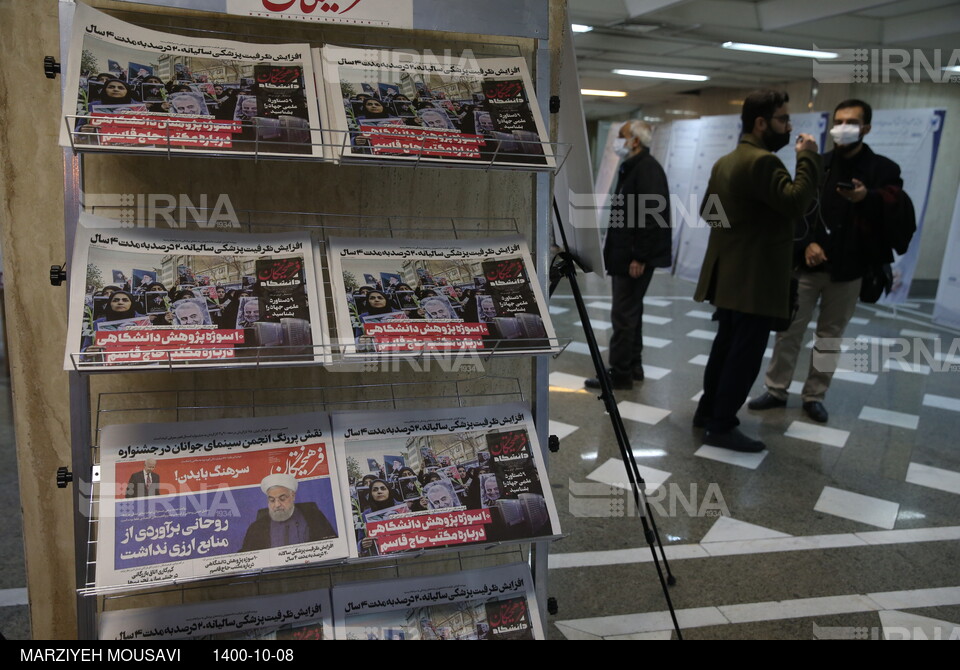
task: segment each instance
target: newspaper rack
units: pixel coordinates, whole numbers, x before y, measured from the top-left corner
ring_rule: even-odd
[[[200,391],[191,389],[156,392],[150,395],[156,402],[147,407],[125,408],[123,400],[129,394],[121,392],[100,393],[97,400],[95,434],[99,437],[102,428],[107,424],[136,422],[140,416],[156,420],[159,415],[176,421],[219,417],[240,410],[271,416],[275,408],[282,408],[285,415],[292,408],[308,411],[346,409],[400,409],[433,403],[439,407],[465,407],[496,401],[524,401],[522,385],[518,378],[481,375],[434,382],[414,382],[336,386],[231,389],[230,393],[244,396],[241,402],[203,404],[202,396],[222,394],[221,390]],[[316,577],[330,586],[341,578],[356,573],[371,573],[382,578],[382,571],[392,572],[398,576],[405,567],[426,562],[460,565],[478,556],[505,556],[514,561],[525,560],[523,547],[532,543],[549,542],[564,538],[563,534],[516,541],[488,542],[467,547],[452,547],[440,549],[423,549],[398,555],[335,560],[306,566],[271,567],[219,576],[200,576],[176,580],[160,580],[136,586],[96,587],[95,577],[98,547],[100,467],[94,464],[89,485],[87,516],[88,522],[85,568],[86,582],[76,590],[82,596],[111,596],[142,594],[144,590],[159,592],[214,580],[221,586],[294,572],[303,573],[305,579]],[[276,400],[284,394],[298,397],[299,404]],[[99,443],[90,447],[94,462],[99,464]],[[351,394],[364,397],[346,400]]]
[[[130,596],[150,593],[139,590],[132,594],[111,591],[98,598],[90,578],[96,554],[97,522],[92,514],[99,472],[99,439],[90,442],[108,416],[128,416],[130,403],[110,407],[109,399],[131,393],[94,393],[92,371],[75,366],[69,374],[72,470],[78,474],[73,495],[77,594],[76,607],[78,638],[95,639],[97,627],[97,603],[124,603]],[[326,398],[308,405],[328,407],[371,406],[376,403],[400,408],[405,402],[422,403],[426,397],[438,403],[468,405],[472,400],[502,397],[523,399],[521,388],[533,388],[534,417],[541,436],[546,436],[547,412],[547,364],[544,356],[529,356],[536,386],[524,386],[518,379],[483,376],[454,380],[435,377],[428,382],[311,387],[311,392],[342,395],[348,388],[363,396],[351,400]],[[536,62],[535,84],[540,93],[535,103],[546,111],[550,84],[549,13],[546,1],[523,9],[521,22],[511,4],[498,0],[501,11],[475,11],[465,4],[454,6],[426,0],[437,5],[428,23],[418,16],[410,27],[416,30],[475,34],[476,39],[457,38],[457,46],[489,44],[490,36],[519,36],[531,43],[530,59]],[[77,117],[60,114],[70,140],[64,146],[65,235],[69,246],[77,228],[77,212],[83,200],[82,186],[86,157],[96,154],[167,157],[222,158],[315,162],[334,162],[329,158],[310,155],[279,155],[260,148],[255,140],[254,151],[243,154],[227,151],[189,151],[174,146],[168,141],[159,148],[119,148],[83,144],[75,131]],[[533,568],[541,608],[546,606],[547,537],[528,541],[498,544],[432,556],[406,555],[401,559],[379,559],[377,563],[340,564],[322,569],[327,585],[349,573],[374,574],[391,571],[398,576],[423,572],[463,569],[465,563],[505,550],[506,562],[516,561],[518,552]],[[532,173],[533,197],[522,214],[536,244],[535,263],[545,273],[548,261],[546,241],[549,236],[549,174],[562,166],[572,147],[561,143],[541,142],[542,154],[554,157],[556,166],[513,165],[495,160],[451,164],[418,159],[398,160],[369,156],[361,160],[345,159],[339,162],[352,165],[420,167],[518,171]],[[122,0],[139,24],[189,34],[206,32],[231,37],[242,34],[282,42],[283,22],[277,22],[277,30],[250,30],[252,22],[243,18],[243,28],[203,30],[193,23],[214,17],[218,21],[226,16],[226,9],[210,9],[210,3],[182,0],[173,11],[174,22],[158,26],[143,6],[165,4],[151,0]],[[226,414],[237,405],[198,400],[206,391],[196,389],[202,382],[187,390],[137,393],[137,397],[161,398],[173,393],[173,404],[138,409],[152,420],[166,410],[175,420],[207,412]],[[423,231],[424,217],[418,217],[420,232],[426,238],[442,230],[453,239],[500,230],[513,233],[520,231],[516,221],[501,230],[487,220],[462,217]],[[289,567],[260,573],[204,579],[218,587],[257,587],[288,574]],[[332,219],[338,215],[318,215],[313,212],[271,212],[271,216],[289,215],[289,222],[278,224],[255,223],[253,211],[246,211],[240,224],[250,229],[270,225],[286,225],[300,229],[318,227],[316,217]],[[246,405],[281,414],[297,404],[278,400],[285,389],[246,388],[252,400]],[[65,63],[77,5],[71,0],[59,1],[59,33],[67,49],[59,59]],[[323,146],[333,152],[346,146],[348,133],[316,128],[316,122],[306,130],[319,131],[322,142],[309,146]],[[374,217],[343,216],[343,222],[325,223],[327,230],[346,229],[355,234],[360,220],[365,230]],[[204,588],[203,581],[149,587],[154,591],[179,592],[181,601],[189,600],[188,590]],[[508,388],[501,392],[472,392],[464,385],[506,378]],[[406,234],[392,224],[405,217],[378,217],[387,224],[383,232],[394,238]],[[450,356],[419,353],[402,359],[413,362]],[[291,364],[259,356],[256,368]],[[311,41],[327,42],[325,31],[314,26]],[[360,361],[334,361],[333,370],[348,371],[348,366]],[[227,365],[180,368],[189,372],[200,370],[223,370]],[[430,397],[428,390],[449,390],[452,383],[455,392]],[[297,576],[309,577],[313,568],[299,567]],[[206,12],[189,17],[179,13],[185,9]],[[153,369],[168,371],[170,365],[156,365]],[[285,390],[302,395],[307,388]],[[127,372],[130,368],[119,367],[109,372]],[[81,482],[92,472],[93,483]],[[179,378],[176,383],[202,377]],[[260,393],[270,394],[270,398],[259,398]],[[69,76],[59,79],[64,86]],[[226,392],[222,388],[208,393]],[[519,54],[520,46],[511,45]],[[99,376],[105,382],[114,380]]]

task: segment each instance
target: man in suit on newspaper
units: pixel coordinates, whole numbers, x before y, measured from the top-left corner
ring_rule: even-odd
[[[256,520],[248,527],[240,552],[252,551],[335,538],[336,534],[332,526],[315,502],[295,503],[295,497],[299,482],[293,475],[284,473],[268,475],[261,482],[261,489],[266,496],[268,507],[258,510]]]
[[[150,458],[145,460],[143,469],[136,472],[131,475],[127,484],[125,498],[129,499],[134,498],[159,495],[160,476],[155,472],[157,463],[156,459]]]

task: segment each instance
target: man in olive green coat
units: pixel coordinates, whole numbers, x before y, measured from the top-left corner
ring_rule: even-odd
[[[790,318],[790,287],[794,226],[811,204],[820,181],[821,163],[813,137],[801,133],[796,142],[797,159],[796,178],[792,179],[775,152],[789,142],[790,125],[786,93],[765,90],[753,92],[745,99],[742,112],[743,134],[736,149],[715,163],[705,197],[702,215],[712,229],[695,296],[696,301],[710,301],[717,309],[718,329],[704,375],[704,391],[694,418],[694,426],[706,428],[704,444],[745,452],[761,452],[766,445],[739,432],[737,414],[758,374],[773,321]]]

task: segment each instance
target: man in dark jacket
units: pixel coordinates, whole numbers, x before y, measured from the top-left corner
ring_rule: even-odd
[[[613,335],[610,341],[609,357],[611,378],[614,389],[631,389],[634,381],[642,381],[644,377],[642,365],[642,329],[643,299],[656,268],[669,266],[671,262],[670,196],[667,179],[661,166],[649,151],[653,128],[643,121],[633,119],[621,127],[617,144],[618,153],[626,158],[619,167],[616,189],[612,197],[610,225],[604,244],[604,262],[607,273],[612,276],[612,313]],[[595,378],[584,381],[587,388],[600,388],[599,380]]]
[[[834,111],[832,134],[836,148],[822,158],[827,168],[817,207],[805,218],[795,250],[796,277],[798,281],[798,310],[789,329],[778,334],[765,381],[768,391],[748,404],[749,409],[762,410],[785,406],[803,337],[817,302],[821,306],[816,329],[816,344],[802,394],[803,410],[812,420],[823,423],[829,419],[823,403],[839,354],[839,340],[854,313],[867,264],[874,261],[889,262],[893,260],[891,249],[882,245],[884,220],[904,197],[899,166],[891,160],[876,154],[862,141],[871,128],[872,111],[870,105],[860,100],[852,99],[841,102]]]
[[[758,374],[769,334],[776,320],[787,320],[790,315],[790,289],[794,228],[815,196],[821,173],[821,162],[814,139],[801,133],[796,141],[797,165],[794,180],[774,153],[789,142],[791,129],[786,93],[764,90],[750,93],[745,99],[742,112],[743,134],[736,149],[716,162],[712,170],[701,214],[711,226],[708,246],[694,298],[698,301],[709,300],[717,309],[718,328],[704,374],[704,390],[693,421],[694,426],[705,427],[704,444],[745,452],[761,452],[766,445],[739,432],[737,414]]]

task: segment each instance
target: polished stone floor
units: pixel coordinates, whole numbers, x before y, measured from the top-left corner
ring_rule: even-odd
[[[801,411],[799,393],[791,393],[787,408],[757,412],[741,409],[742,431],[765,441],[769,448],[761,454],[737,454],[702,445],[702,433],[690,426],[715,326],[711,306],[692,302],[693,285],[658,273],[651,284],[644,308],[645,382],[615,396],[676,584],[669,591],[685,638],[774,639],[937,637],[960,639],[960,392],[960,334],[932,324],[932,301],[917,300],[897,309],[860,305],[847,332],[848,348],[825,401],[831,419],[824,425],[814,423]],[[573,344],[552,363],[550,382],[551,432],[561,437],[561,452],[550,456],[550,475],[566,538],[552,546],[548,588],[560,610],[547,621],[550,639],[668,639],[675,635],[633,498],[614,434],[597,393],[583,389],[582,380],[594,373],[569,287],[561,287],[550,303],[558,336],[573,338]],[[603,346],[610,336],[609,284],[592,274],[582,284],[591,321]],[[792,389],[801,387],[810,351],[804,349]],[[750,396],[763,393],[762,374]]]
[[[709,307],[691,301],[692,285],[658,273],[647,295],[644,326],[646,382],[615,395],[676,583],[669,591],[685,638],[776,639],[936,637],[960,639],[960,375],[960,334],[933,325],[931,301],[917,300],[893,312],[886,307],[860,306],[848,332],[851,350],[862,356],[837,375],[826,400],[831,420],[824,426],[805,418],[793,393],[786,409],[740,413],[744,431],[764,439],[770,449],[760,455],[737,455],[705,447],[691,421],[714,328]],[[582,386],[583,379],[594,374],[569,288],[562,285],[550,303],[558,335],[574,341],[551,365],[551,433],[561,436],[561,452],[550,456],[550,477],[566,537],[552,546],[548,588],[560,609],[545,622],[550,639],[666,639],[675,636],[632,495],[622,488],[627,478],[603,404]],[[9,639],[30,639],[19,513],[1,518],[0,632]],[[20,509],[8,377],[0,372],[0,491],[7,509]],[[603,346],[608,341],[609,303],[608,284],[593,274],[582,282],[590,317]],[[907,345],[911,353],[888,362]],[[759,380],[751,395],[763,392]]]

